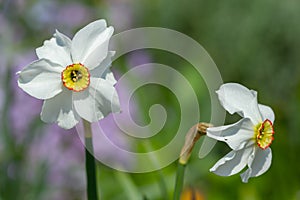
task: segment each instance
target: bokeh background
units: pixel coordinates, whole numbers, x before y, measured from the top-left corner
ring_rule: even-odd
[[[66,200],[85,199],[85,185],[84,148],[78,137],[75,129],[63,130],[55,125],[43,124],[39,118],[42,102],[27,95],[17,87],[15,73],[35,59],[35,48],[41,46],[44,40],[49,39],[56,29],[71,37],[80,28],[90,22],[104,17],[110,25],[114,26],[116,33],[132,28],[149,26],[169,28],[186,34],[201,44],[211,56],[221,72],[224,82],[237,82],[258,91],[260,103],[270,105],[276,113],[275,130],[275,139],[272,145],[273,159],[271,168],[262,176],[250,179],[249,184],[243,184],[238,175],[230,177],[219,177],[207,171],[215,162],[229,151],[226,145],[218,143],[209,155],[201,161],[197,155],[200,143],[196,146],[186,171],[185,187],[192,187],[203,199],[239,199],[243,200],[254,199],[279,199],[300,200],[300,139],[299,135],[300,107],[300,2],[296,0],[263,0],[241,1],[235,0],[223,1],[213,0],[209,1],[199,0],[153,0],[149,1],[115,0],[60,1],[56,0],[0,0],[0,200],[22,199],[27,200]],[[155,85],[146,85],[134,93],[130,106],[132,111],[131,116],[140,126],[149,123],[148,112],[151,105],[158,103],[164,106],[168,113],[168,119],[165,126],[156,137],[137,143],[131,141],[116,127],[111,123],[111,117],[102,122],[110,133],[109,137],[120,146],[133,151],[144,152],[162,147],[170,141],[180,119],[179,105],[174,95],[166,88]],[[102,199],[171,199],[175,180],[176,162],[161,170],[149,173],[135,174],[119,172],[98,162],[98,180]],[[207,89],[202,79],[187,62],[170,53],[156,50],[139,50],[123,56],[114,63],[112,68],[117,78],[135,66],[146,63],[155,62],[172,66],[186,77],[193,87],[198,98],[202,121],[210,120],[210,102]],[[117,155],[104,146],[101,150],[107,154],[107,159],[113,159],[126,165],[136,164],[125,156]],[[227,115],[226,123],[235,122],[239,117]],[[126,93],[126,86],[119,86],[119,93]],[[151,70],[143,72],[153,75]]]

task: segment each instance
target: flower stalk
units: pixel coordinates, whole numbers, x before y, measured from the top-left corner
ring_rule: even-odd
[[[173,199],[175,200],[179,200],[182,191],[184,179],[185,167],[189,159],[193,149],[196,143],[200,138],[201,136],[206,135],[206,132],[207,128],[212,127],[212,124],[202,122],[193,126],[187,133],[185,139],[185,143],[181,150],[177,171],[175,184],[174,195]]]
[[[186,165],[179,162],[178,164],[176,176],[175,187],[173,200],[179,200],[180,198],[180,196],[182,191],[184,179],[185,167]]]
[[[85,136],[85,147],[86,145],[85,152],[85,157],[86,155],[85,163],[86,167],[87,185],[87,199],[90,200],[98,200],[97,187],[96,174],[95,165],[95,161],[93,156],[93,152],[92,135],[91,125],[88,121],[84,120],[83,121],[84,130]]]

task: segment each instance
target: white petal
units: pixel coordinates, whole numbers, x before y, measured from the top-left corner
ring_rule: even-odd
[[[252,177],[256,177],[266,172],[269,168],[271,166],[272,154],[271,148],[266,148],[268,149],[263,150],[259,148],[256,148],[253,158],[249,159],[248,164],[248,168],[245,172],[241,174],[241,178],[243,182],[248,182],[248,179]]]
[[[79,115],[82,118],[90,122],[94,122],[104,117],[102,113],[100,112],[96,112],[96,102],[92,95],[91,96],[89,90],[92,90],[92,88],[90,87],[81,92],[75,93],[74,92],[73,99],[74,107],[76,111]]]
[[[243,148],[247,147],[253,144],[254,142],[253,138],[254,134],[253,125],[249,118],[244,118],[234,124],[224,126],[216,127],[212,127],[207,129],[207,136],[217,140],[220,141],[226,142],[233,150],[239,150]]]
[[[91,78],[93,79],[91,82],[91,87],[95,89],[94,93],[96,101],[97,101],[97,106],[105,116],[112,112],[114,113],[116,112],[120,112],[120,107],[119,98],[116,90],[113,84],[114,81],[112,81],[113,77],[107,77],[113,74],[112,73],[108,73],[105,80],[101,78],[97,79]]]
[[[100,78],[106,79],[106,74],[110,72],[109,68],[111,65],[113,55],[114,57],[115,52],[113,51],[109,51],[106,58],[102,61],[100,65],[95,68],[91,70],[90,71],[90,75],[94,77],[98,78],[102,77]]]
[[[275,119],[275,115],[273,111],[269,106],[264,106],[266,105],[259,104],[258,107],[259,105],[259,109],[261,114],[263,118],[263,120],[269,119],[272,123],[273,123]]]
[[[74,105],[76,110],[81,117],[90,122],[94,122],[101,119],[107,115],[112,112],[120,112],[120,106],[118,97],[117,93],[115,89],[111,83],[100,78],[95,78],[91,77],[90,87],[87,89],[79,93],[74,93]]]
[[[79,117],[77,113],[72,108],[72,92],[66,89],[64,89],[64,91],[60,94],[51,99],[45,100],[42,108],[41,117],[42,120],[47,123],[58,123],[59,126],[65,129],[69,129],[75,126],[79,121]]]
[[[54,63],[60,64],[61,66],[65,67],[71,64],[72,64],[71,55],[70,56],[71,41],[68,37],[61,33],[57,31],[56,32],[53,37],[49,40],[45,41],[43,46],[36,49],[36,53],[39,58],[40,59],[44,58],[49,60]]]
[[[227,84],[223,84],[217,92],[221,104],[230,114],[237,113],[243,117],[248,118],[250,118],[254,124],[256,124],[262,121],[260,113],[258,109],[257,97],[257,93],[256,92],[236,83],[225,83]]]
[[[101,78],[107,81],[108,83],[109,81],[111,85],[115,85],[117,82],[115,78],[113,73],[108,69],[103,73],[103,74]]]
[[[61,92],[62,90],[61,72],[63,69],[62,67],[47,60],[41,59],[42,60],[35,61],[24,68],[22,71],[18,72],[19,77],[18,82],[19,87],[32,96],[39,99],[48,99],[53,97]]]
[[[230,152],[218,161],[210,170],[212,172],[218,175],[223,176],[230,176],[235,174],[241,171],[247,164],[248,158],[249,156],[253,150],[253,148],[248,148],[237,151],[232,151]]]
[[[106,23],[105,20],[99,20],[89,24],[77,32],[74,37],[72,41],[71,54],[74,62],[79,62],[85,65],[87,68],[92,69],[96,67],[106,58],[108,51],[108,46],[109,40],[113,33],[113,27],[106,27]]]

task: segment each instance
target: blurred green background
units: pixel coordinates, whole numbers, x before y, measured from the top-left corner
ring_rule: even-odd
[[[15,73],[36,58],[34,51],[44,40],[49,39],[56,29],[70,36],[86,24],[100,18],[106,19],[109,25],[114,26],[116,33],[132,28],[152,26],[173,29],[189,36],[201,44],[214,60],[222,75],[224,82],[237,82],[257,91],[259,102],[271,106],[275,113],[275,139],[272,145],[273,155],[272,166],[263,176],[250,179],[249,183],[243,185],[238,174],[231,177],[219,177],[209,172],[214,163],[230,150],[225,144],[218,143],[209,155],[201,161],[197,156],[200,144],[196,146],[186,171],[185,187],[191,186],[199,190],[205,199],[239,199],[243,200],[254,199],[284,199],[293,200],[300,199],[300,139],[299,135],[300,109],[300,2],[296,0],[279,1],[275,0],[231,1],[177,0],[153,0],[149,1],[115,0],[62,1],[52,0],[1,0],[0,5],[0,142],[0,200],[15,199],[46,199],[85,199],[84,151],[75,130],[65,131],[60,129],[55,125],[49,125],[42,123],[39,117],[42,102],[28,96],[17,87]],[[98,179],[102,199],[143,199],[143,195],[149,199],[171,199],[175,180],[176,162],[157,172],[134,174],[119,172],[98,163]],[[148,112],[151,105],[158,103],[164,106],[168,113],[168,119],[166,125],[158,135],[147,140],[148,150],[162,147],[170,141],[180,119],[179,105],[174,94],[165,88],[157,85],[148,85],[137,90],[133,97],[135,110],[134,119],[138,124],[144,125],[149,123]],[[190,65],[175,55],[157,50],[144,50],[130,53],[118,59],[112,68],[117,78],[136,65],[152,62],[161,63],[174,67],[188,79],[197,94],[202,121],[210,120],[210,101],[206,87],[201,77],[195,73]],[[148,151],[142,143],[125,142],[129,149],[140,151]],[[237,120],[238,116],[227,116],[226,123],[231,123]]]

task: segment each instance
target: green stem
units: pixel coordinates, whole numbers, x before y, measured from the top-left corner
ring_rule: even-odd
[[[116,178],[123,188],[125,193],[123,199],[137,200],[141,200],[142,198],[142,197],[139,193],[139,191],[135,184],[134,183],[129,175],[125,172],[118,172],[118,170],[115,174]]]
[[[168,196],[168,192],[165,180],[164,181],[164,176],[162,172],[162,170],[158,170],[158,174],[160,190],[161,190],[162,196],[162,198],[163,196],[166,200]],[[150,143],[149,142],[148,140],[147,142],[146,142],[144,147],[146,148],[147,152],[152,152],[153,150],[153,149]],[[159,162],[157,158],[158,157],[152,156],[150,157],[153,164],[157,167],[159,166]]]
[[[96,174],[95,165],[95,161],[93,156],[93,152],[92,135],[91,124],[88,122],[84,120],[83,121],[85,136],[85,155],[86,157],[85,162],[86,166],[87,186],[87,194],[88,200],[98,200],[97,189]]]
[[[176,177],[175,187],[173,200],[179,200],[180,198],[181,193],[182,191],[184,179],[185,165],[182,164],[178,162],[178,165]]]

